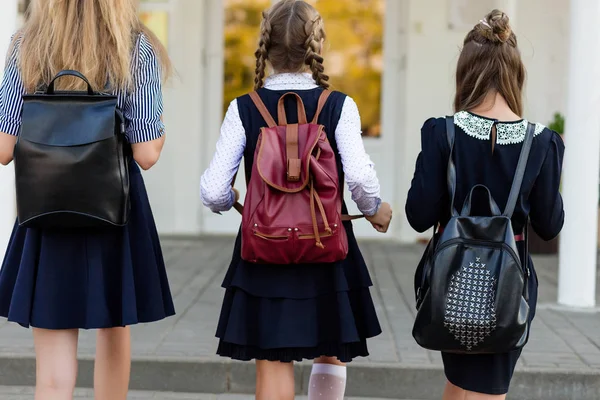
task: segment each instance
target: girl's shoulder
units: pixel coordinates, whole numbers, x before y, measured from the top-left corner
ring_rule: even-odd
[[[234,99],[229,105],[237,105],[238,109],[245,108],[256,108],[250,93],[257,92],[263,102],[268,107],[273,104],[276,104],[281,97],[287,93],[294,92],[298,94],[303,100],[305,106],[310,102],[317,103],[321,94],[325,90],[322,88],[316,88],[308,90],[296,90],[292,89],[286,90],[272,90],[264,87],[254,91],[246,93]],[[351,97],[340,91],[331,90],[331,92],[327,100],[326,107],[341,108],[346,103],[351,103],[355,105],[354,101]]]
[[[495,143],[502,146],[516,145],[524,142],[529,124],[528,119],[512,122],[499,122],[493,119],[480,116],[465,111],[461,111],[453,114],[454,123],[456,127],[470,138],[486,141],[492,139],[492,127],[496,127],[497,138]],[[422,134],[423,140],[431,140],[443,142],[447,142],[447,132],[446,127],[447,121],[447,117],[433,117],[426,120],[422,127]],[[531,122],[534,126],[534,143],[537,145],[549,145],[554,142],[562,146],[562,139],[559,134],[542,124]]]
[[[135,43],[134,50],[134,58],[137,62],[136,64],[141,67],[150,63],[156,62],[157,55],[155,50],[151,42],[147,36],[141,31],[137,36]]]
[[[14,62],[18,57],[19,52],[23,39],[22,33],[21,31],[17,31],[12,35],[10,40],[10,44],[8,48],[7,59],[9,62],[12,61]]]

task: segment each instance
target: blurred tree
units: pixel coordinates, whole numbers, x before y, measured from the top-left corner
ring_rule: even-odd
[[[324,53],[326,73],[331,76],[332,89],[345,92],[356,100],[361,113],[364,134],[370,136],[380,136],[380,118],[381,78],[383,65],[383,24],[385,8],[385,0],[307,0],[318,9],[324,18],[328,38],[325,45]],[[270,0],[226,0],[225,57],[224,105],[225,110],[231,100],[251,90],[253,85],[255,61],[253,53],[256,49],[262,10],[270,6]]]
[[[224,95],[224,110],[226,110],[230,102],[234,99],[252,90],[254,85],[255,58],[254,53],[257,47],[260,25],[262,18],[262,11],[270,6],[270,0],[225,0],[225,36]]]

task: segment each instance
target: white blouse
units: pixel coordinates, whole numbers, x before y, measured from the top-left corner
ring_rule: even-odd
[[[369,216],[377,212],[381,203],[380,192],[380,186],[373,163],[365,150],[361,134],[361,122],[359,112],[356,104],[352,98],[346,97],[335,134],[336,142],[341,159],[346,182],[355,202],[362,213]],[[226,113],[221,129],[221,134],[216,146],[216,151],[209,167],[201,177],[200,194],[203,204],[216,213],[229,210],[233,206],[234,196],[231,186],[231,182],[238,169],[243,156],[246,142],[245,130],[241,121],[236,100],[232,100]],[[264,87],[269,90],[309,90],[319,87],[310,74],[296,73],[283,73],[270,76],[265,80]]]

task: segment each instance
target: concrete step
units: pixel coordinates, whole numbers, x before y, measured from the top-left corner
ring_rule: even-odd
[[[172,359],[155,358],[134,358],[132,369],[131,389],[154,392],[194,393],[194,397],[201,393],[212,393],[253,394],[255,389],[255,367],[253,363],[234,362],[221,359]],[[348,369],[348,381],[346,395],[355,397],[397,399],[440,400],[445,382],[442,368],[399,364],[371,364],[353,362]],[[588,400],[600,400],[600,371],[569,369],[520,368],[515,374],[509,396],[510,400],[563,400],[567,399]],[[3,355],[0,359],[0,385],[13,386],[35,386],[35,362],[34,358]],[[296,365],[296,393],[305,395],[311,368],[310,363],[301,363]],[[86,358],[80,360],[79,387],[90,388],[93,384],[93,360]]]
[[[254,400],[254,395],[227,394],[213,394],[191,393],[176,393],[160,392],[138,391],[131,391],[128,397],[129,400],[193,400]],[[34,395],[34,389],[30,387],[4,386],[0,386],[0,398],[3,400],[31,400]],[[93,391],[89,389],[77,389],[75,395],[74,400],[93,400]],[[350,397],[345,400],[366,400],[366,398],[355,398]],[[307,396],[299,396],[296,400],[307,400]],[[371,400],[385,400],[381,399],[368,398]]]

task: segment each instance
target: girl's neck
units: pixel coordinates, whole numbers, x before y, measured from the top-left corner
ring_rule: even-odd
[[[484,117],[506,122],[514,121],[518,121],[522,119],[522,117],[516,114],[511,110],[506,101],[498,92],[489,92],[482,104],[472,109],[468,110],[473,113]]]
[[[308,68],[306,67],[299,70],[273,70],[273,74],[281,74],[285,73],[292,74],[297,74],[308,73],[310,72]]]

